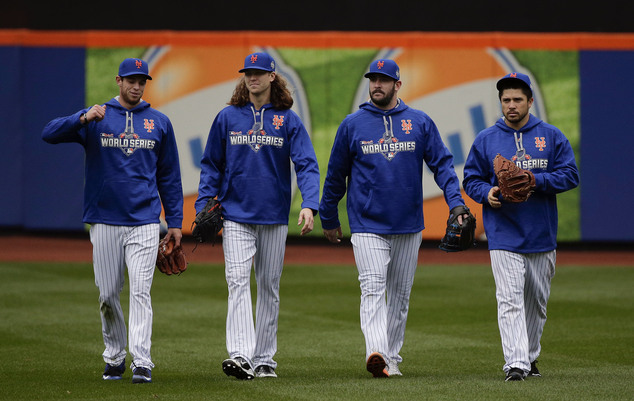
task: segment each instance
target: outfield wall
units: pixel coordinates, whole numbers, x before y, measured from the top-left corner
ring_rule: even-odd
[[[623,152],[634,150],[633,119],[629,98],[634,89],[634,80],[629,72],[634,68],[634,34],[385,33],[343,32],[264,32],[84,31],[72,32],[56,31],[0,30],[1,110],[0,163],[3,173],[3,195],[0,199],[0,227],[30,230],[84,230],[81,220],[83,196],[83,149],[77,144],[49,145],[40,140],[41,129],[54,117],[68,115],[89,104],[104,103],[118,92],[114,80],[119,62],[125,57],[142,57],[148,60],[154,80],[149,82],[144,98],[171,118],[177,134],[186,203],[184,226],[186,233],[193,218],[193,207],[198,181],[200,155],[213,117],[227,103],[245,55],[259,49],[274,53],[280,73],[287,78],[295,91],[295,111],[302,117],[313,139],[323,180],[337,125],[367,97],[367,82],[361,76],[375,57],[394,57],[401,66],[403,85],[400,95],[407,104],[426,111],[434,119],[454,157],[459,178],[473,137],[500,117],[495,81],[509,71],[520,70],[530,75],[535,83],[536,100],[532,113],[562,129],[574,147],[581,174],[581,187],[559,196],[560,239],[570,241],[634,241],[634,232],[613,215],[631,206],[634,175],[628,172]],[[448,211],[429,171],[424,172],[426,239],[441,238]],[[295,225],[300,200],[296,192],[290,219],[290,234],[298,234]],[[319,224],[312,235],[322,235]],[[478,205],[468,201],[479,216]],[[345,221],[344,203],[340,209]]]

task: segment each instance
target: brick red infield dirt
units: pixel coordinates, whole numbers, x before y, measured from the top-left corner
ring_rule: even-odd
[[[20,235],[0,235],[0,261],[47,261],[92,262],[92,246],[87,235],[38,235],[20,234]],[[324,239],[312,238],[289,238],[285,258],[285,264],[304,264],[308,265],[325,264],[354,264],[353,252],[348,240],[344,240],[344,245],[332,245]],[[634,245],[629,244],[607,247],[595,244],[586,245],[570,244],[559,246],[557,257],[557,265],[585,265],[634,266]],[[419,253],[419,264],[466,264],[470,263],[489,264],[489,257],[485,243],[481,243],[475,248],[463,252],[447,253],[437,249],[437,241],[424,242]],[[200,244],[194,252],[195,243],[191,238],[185,237],[183,246],[190,263],[224,263],[221,243],[216,245]]]

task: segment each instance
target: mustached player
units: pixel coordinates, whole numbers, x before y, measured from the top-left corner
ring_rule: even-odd
[[[541,376],[536,364],[541,350],[540,340],[546,320],[546,309],[550,291],[551,280],[555,273],[556,241],[558,224],[556,194],[575,188],[580,181],[571,144],[559,129],[528,113],[534,101],[530,78],[525,74],[513,72],[496,82],[503,115],[494,125],[479,133],[472,146],[465,165],[463,184],[467,195],[483,205],[483,219],[495,282],[498,308],[498,321],[505,363],[503,367],[506,381],[521,381],[527,376]],[[512,204],[501,197],[494,169],[493,161],[497,154],[514,161],[519,167],[533,172],[536,188],[526,201]]]
[[[434,173],[436,183],[443,191],[449,209],[465,205],[460,193],[459,182],[453,167],[453,157],[443,143],[435,124],[427,114],[409,107],[397,96],[402,84],[398,65],[392,59],[374,60],[365,76],[369,81],[370,100],[360,106],[358,111],[346,117],[339,127],[333,145],[319,210],[325,236],[333,243],[339,243],[342,235],[338,214],[338,203],[347,192],[347,207],[354,254],[359,276],[361,292],[360,321],[366,344],[366,369],[376,377],[401,376],[399,365],[403,359],[399,353],[403,344],[410,297],[424,227],[422,178],[424,161]],[[460,215],[459,223],[468,215]]]
[[[314,150],[308,134],[298,116],[290,109],[293,101],[284,79],[276,73],[274,60],[268,53],[258,52],[245,57],[244,68],[238,71],[244,74],[238,83],[228,106],[219,112],[212,125],[202,159],[198,199],[194,205],[198,214],[209,199],[216,197],[223,208],[223,245],[226,279],[228,286],[228,309],[226,325],[226,342],[229,358],[222,362],[224,374],[245,380],[260,377],[277,377],[274,356],[277,350],[277,333],[279,309],[279,287],[282,271],[291,201],[291,160],[294,165],[297,181],[303,200],[298,218],[298,225],[303,224],[301,231],[302,236],[312,231],[319,200],[319,171]],[[257,298],[254,325],[250,287],[251,268],[255,271]]]
[[[103,359],[106,363],[103,380],[120,380],[126,368],[126,347],[129,336],[129,350],[132,355],[133,383],[147,383],[152,381],[151,371],[154,366],[150,354],[153,316],[150,293],[156,261],[159,238],[159,224],[162,204],[168,228],[167,238],[175,237],[176,245],[180,245],[181,235],[183,199],[178,153],[173,129],[170,120],[142,99],[147,80],[151,80],[146,61],[130,58],[121,62],[116,80],[120,94],[103,105],[95,105],[66,117],[56,118],[46,125],[41,138],[52,144],[75,142],[83,146],[86,154],[85,169],[84,222],[91,225],[90,236],[93,247],[93,258],[95,281],[98,288],[104,345]],[[129,321],[129,334],[126,334],[126,324],[120,302],[120,293],[124,285],[126,266],[128,271],[130,294]]]

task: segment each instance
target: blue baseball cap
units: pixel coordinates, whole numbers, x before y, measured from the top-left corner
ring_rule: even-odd
[[[275,60],[268,54],[264,52],[257,52],[249,55],[245,58],[244,64],[244,68],[240,69],[239,72],[242,73],[250,69],[254,69],[266,71],[271,72],[275,72]]]
[[[395,80],[400,80],[400,70],[396,62],[390,59],[380,59],[372,62],[369,71],[363,76],[368,79],[371,74],[380,74],[385,75]]]
[[[517,72],[511,72],[503,77],[497,82],[496,87],[498,91],[502,90],[503,84],[510,81],[518,81],[528,87],[532,94],[533,90],[532,89],[532,85],[529,77],[525,74]]]
[[[134,75],[144,75],[147,79],[152,80],[152,78],[149,74],[147,62],[143,60],[135,58],[127,58],[122,61],[119,67],[119,71],[118,76],[123,77]]]

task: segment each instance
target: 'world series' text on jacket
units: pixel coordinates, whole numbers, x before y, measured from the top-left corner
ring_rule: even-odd
[[[483,204],[483,218],[489,249],[498,249],[521,253],[530,253],[551,251],[556,248],[558,220],[556,194],[576,187],[580,181],[573,151],[568,140],[558,128],[546,123],[531,114],[528,122],[519,132],[506,125],[502,117],[494,125],[480,132],[475,139],[465,165],[463,185],[467,194],[475,201]],[[535,175],[536,190],[524,203],[511,203],[502,201],[502,207],[494,210],[487,202],[488,193],[492,187],[498,185],[493,168],[493,160],[498,153],[513,161],[517,151],[515,137],[521,133],[526,156],[523,161],[516,161],[520,167],[531,171]],[[541,222],[546,217],[548,224],[534,222]]]
[[[337,205],[347,191],[347,205],[349,224],[352,233],[401,234],[418,232],[424,228],[422,175],[424,161],[433,173],[436,183],[443,191],[446,202],[450,208],[464,204],[459,187],[459,181],[454,171],[453,157],[444,144],[435,124],[428,115],[421,111],[409,107],[400,100],[396,107],[387,111],[381,110],[369,102],[360,105],[360,109],[343,120],[337,132],[332,149],[320,207],[320,215],[323,229],[333,229],[340,226]]]
[[[101,121],[94,121],[82,126],[78,117],[89,109],[82,110],[72,115],[55,119],[48,123],[43,130],[42,137],[48,143],[60,143],[77,142],[85,148],[86,156],[85,167],[84,222],[117,225],[137,225],[159,223],[162,200],[167,225],[172,228],[181,228],[183,217],[183,197],[178,154],[173,128],[168,118],[144,101],[130,110],[122,107],[116,97],[106,103],[105,118]]]
[[[195,206],[197,213],[201,211],[208,199],[217,196],[223,208],[223,218],[243,224],[288,224],[291,202],[291,161],[293,162],[302,199],[301,207],[317,211],[319,200],[319,170],[316,157],[309,135],[295,111],[274,109],[272,104],[266,104],[259,110],[254,110],[252,102],[244,106],[227,106],[218,113],[213,122],[201,161],[201,172],[198,197]],[[253,131],[255,121],[262,124],[260,130]]]

